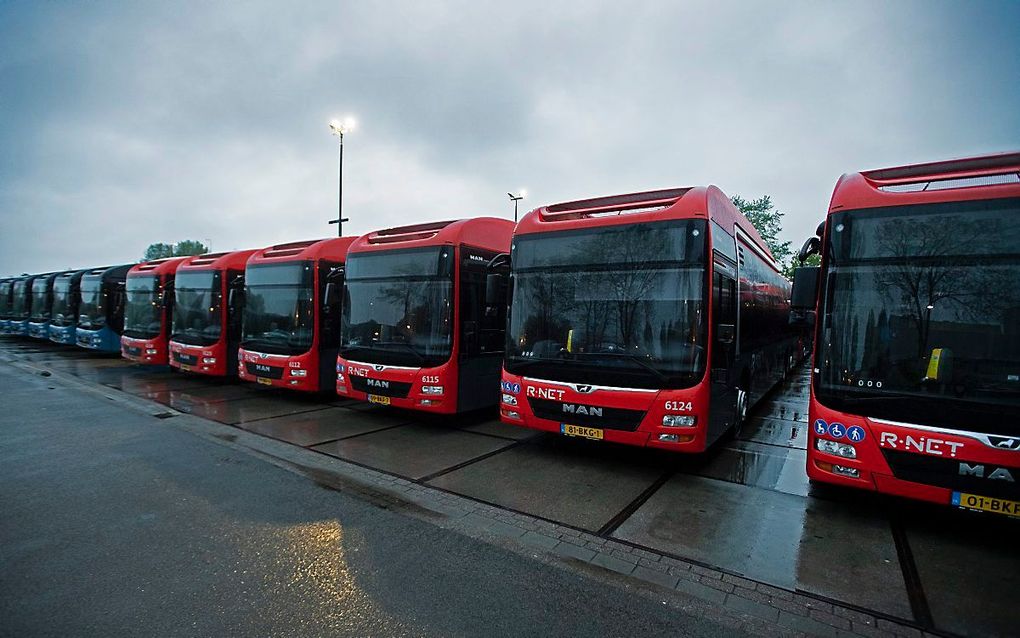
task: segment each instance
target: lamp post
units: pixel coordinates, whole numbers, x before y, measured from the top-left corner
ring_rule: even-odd
[[[343,142],[344,134],[352,131],[355,127],[356,123],[353,118],[348,117],[341,121],[337,119],[333,119],[329,124],[332,134],[338,137],[339,142],[338,149],[338,214],[337,219],[329,221],[329,224],[338,224],[338,237],[343,237],[342,227],[342,223],[350,220],[342,217],[342,177],[343,155]]]
[[[514,204],[514,221],[517,222],[518,220],[518,202],[522,200],[526,197],[526,192],[524,189],[520,189],[519,193],[516,196],[512,193],[507,193],[510,199]]]

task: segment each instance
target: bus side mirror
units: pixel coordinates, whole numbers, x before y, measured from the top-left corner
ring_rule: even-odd
[[[812,236],[805,241],[798,254],[798,260],[802,263],[811,255],[819,253],[821,246],[821,242],[820,238],[816,236]]]
[[[735,339],[735,328],[734,324],[717,324],[715,331],[716,339],[719,343],[726,344],[732,344]]]
[[[338,302],[338,291],[337,284],[331,282],[326,284],[323,300],[323,307],[328,310],[328,309]]]
[[[791,299],[791,309],[805,311],[815,309],[817,300],[818,280],[820,268],[816,266],[802,267],[795,268]]]
[[[486,276],[485,299],[486,306],[496,306],[505,302],[505,275],[501,273],[491,273]]]

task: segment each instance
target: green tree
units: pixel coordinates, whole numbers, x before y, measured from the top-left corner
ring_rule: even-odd
[[[143,256],[143,261],[148,261],[170,257],[172,257],[174,253],[174,248],[172,244],[162,243],[156,243],[148,246]]]
[[[195,240],[183,240],[176,245],[174,249],[174,256],[190,256],[204,254],[208,252],[209,248],[199,241]]]
[[[784,213],[775,207],[769,195],[765,195],[753,200],[747,200],[735,194],[731,199],[734,204],[752,224],[756,228],[770,250],[776,262],[785,268],[793,256],[790,241],[780,242],[778,236],[782,229],[782,220]]]
[[[175,245],[161,242],[149,245],[145,251],[143,257],[143,261],[148,261],[177,256],[189,256],[207,253],[209,249],[202,242],[195,240],[183,240]]]

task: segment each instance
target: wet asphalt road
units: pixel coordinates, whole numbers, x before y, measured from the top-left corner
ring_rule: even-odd
[[[0,365],[0,627],[2,636],[243,635],[455,636],[460,635],[627,635],[716,636],[734,632],[709,618],[690,616],[645,594],[553,567],[326,489],[250,455],[202,439],[98,397]]]
[[[117,358],[102,358],[82,350],[22,340],[0,342],[0,353],[166,406],[392,474],[418,483],[676,557],[708,565],[770,585],[912,622],[929,630],[962,635],[1001,636],[1019,635],[1020,552],[1015,545],[1020,522],[849,490],[810,486],[804,473],[809,377],[805,366],[755,409],[740,438],[725,440],[704,455],[690,457],[553,436],[502,424],[487,413],[459,419],[437,419],[332,397],[312,397],[132,365]]]

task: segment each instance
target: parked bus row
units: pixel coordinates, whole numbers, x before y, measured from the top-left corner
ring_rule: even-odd
[[[122,354],[133,361],[300,391],[331,392],[358,400],[444,415],[497,406],[502,422],[580,438],[698,453],[740,427],[752,407],[814,346],[807,467],[810,479],[1020,516],[1020,414],[1020,153],[849,174],[838,181],[826,220],[800,253],[801,260],[820,251],[821,268],[798,268],[793,290],[756,229],[716,186],[681,188],[561,203],[532,210],[518,224],[490,217],[428,223],[371,232],[360,237],[295,242],[253,250],[0,280],[0,330]]]

